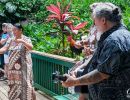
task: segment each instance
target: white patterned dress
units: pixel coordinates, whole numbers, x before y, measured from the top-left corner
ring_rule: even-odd
[[[9,39],[11,40],[7,41],[6,45],[9,46],[9,50],[8,48],[9,54],[9,61],[8,80],[9,90],[8,97],[9,95],[9,100],[34,100],[33,95],[35,95],[34,92],[34,90],[32,86],[32,61],[30,52],[26,49],[22,43],[16,43],[12,40],[14,39]],[[27,37],[23,35],[22,34],[22,39],[29,43],[31,43],[31,40]]]

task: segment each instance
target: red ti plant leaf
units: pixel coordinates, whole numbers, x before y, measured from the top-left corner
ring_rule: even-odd
[[[86,22],[84,22],[79,24],[75,27],[74,28],[73,23],[68,24],[68,26],[74,34],[78,34],[78,30],[84,27],[86,27],[84,26],[88,23]]]
[[[70,14],[62,14],[61,22],[62,20],[63,22],[67,20],[70,16]]]
[[[56,6],[52,4],[51,5],[46,7],[48,11],[49,11],[58,15],[62,14],[60,13],[60,9]]]
[[[57,11],[57,15],[60,15],[61,14],[60,9],[60,8],[52,4],[50,6],[53,8],[56,13]]]
[[[52,14],[53,15],[49,15],[48,18],[53,20],[54,19],[60,20],[60,17],[58,15]]]
[[[66,21],[64,24],[68,26],[73,24],[73,21],[69,20],[71,21]]]
[[[78,34],[78,30],[73,30],[71,31],[75,34]]]
[[[78,30],[86,26],[87,22],[84,22],[77,25],[77,26],[72,29],[77,30]]]
[[[73,30],[73,22],[74,21],[70,20],[63,23],[71,30]]]

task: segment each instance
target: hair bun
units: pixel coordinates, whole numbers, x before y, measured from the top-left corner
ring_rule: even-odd
[[[113,15],[118,15],[119,13],[119,9],[117,8],[116,7],[113,11]]]

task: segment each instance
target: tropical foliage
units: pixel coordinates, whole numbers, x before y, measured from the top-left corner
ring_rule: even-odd
[[[65,47],[66,49],[65,44],[65,40],[63,39],[65,39],[64,35],[65,35],[70,38],[70,36],[72,41],[72,35],[69,33],[72,33],[77,34],[79,30],[80,29],[84,27],[86,27],[84,26],[88,23],[87,22],[83,22],[78,24],[79,25],[74,26],[74,20],[75,18],[79,20],[79,19],[81,19],[76,16],[71,15],[74,13],[70,12],[69,13],[70,4],[72,3],[70,3],[64,7],[62,6],[61,6],[60,2],[57,2],[57,5],[50,4],[52,5],[47,6],[47,10],[51,12],[52,14],[51,13],[48,17],[48,21],[55,20],[54,24],[57,25],[54,27],[58,27],[59,33],[63,34],[62,35],[62,39],[61,40],[63,45],[61,46],[63,46],[62,49],[63,47],[62,53],[65,53]],[[71,42],[70,40],[69,38],[69,42]]]

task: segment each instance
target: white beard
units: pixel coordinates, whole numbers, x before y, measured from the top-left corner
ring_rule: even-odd
[[[91,36],[95,31],[97,31],[95,35],[97,35],[95,37],[97,41],[99,41],[102,34],[102,32],[99,32],[96,26],[94,25],[95,26],[91,27],[90,32]]]
[[[96,37],[97,41],[99,41],[102,34],[101,32],[97,32]]]

